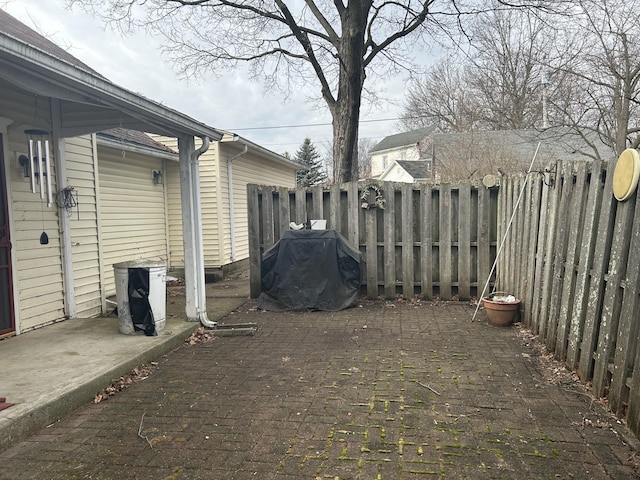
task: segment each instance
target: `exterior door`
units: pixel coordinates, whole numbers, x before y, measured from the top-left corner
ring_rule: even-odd
[[[0,338],[13,334],[15,331],[15,317],[13,307],[12,275],[11,266],[11,251],[7,193],[6,186],[4,152],[2,135],[0,135]]]

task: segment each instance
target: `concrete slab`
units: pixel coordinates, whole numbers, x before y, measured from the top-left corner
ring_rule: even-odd
[[[151,362],[180,346],[200,324],[184,320],[184,298],[179,290],[169,289],[166,327],[155,337],[148,337],[141,333],[126,335],[119,333],[118,317],[80,318],[64,321],[0,341],[0,365],[4,366],[0,379],[0,395],[14,405],[0,411],[0,451],[68,414],[93,399],[98,392],[109,385],[112,381],[126,374],[138,365]],[[208,316],[211,321],[217,321],[247,301],[248,288],[231,288],[228,282],[208,286],[208,294],[217,295],[208,299]]]

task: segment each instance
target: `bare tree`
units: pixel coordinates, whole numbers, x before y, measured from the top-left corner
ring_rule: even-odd
[[[248,61],[252,66],[252,74],[272,85],[285,85],[285,90],[302,82],[317,87],[332,116],[333,136],[333,156],[336,161],[337,179],[347,182],[358,177],[357,152],[358,124],[365,78],[389,74],[390,70],[413,67],[411,53],[419,41],[432,42],[435,32],[450,32],[460,18],[487,10],[482,0],[408,0],[401,2],[386,0],[376,3],[372,0],[306,0],[302,2],[279,0],[67,0],[70,5],[80,4],[125,29],[144,28],[164,36],[167,41],[167,50],[176,64],[187,75],[222,72]],[[501,8],[527,7],[537,9],[553,1],[549,0],[496,0]]]
[[[465,66],[459,62],[451,55],[442,60],[429,70],[425,77],[414,79],[409,88],[401,120],[402,126],[408,130],[416,129],[433,125],[438,125],[440,131],[447,132],[454,132],[469,131],[477,128],[478,112],[479,106],[477,98],[469,88],[469,82],[465,75]]]
[[[403,115],[404,126],[413,126],[423,122],[429,124],[437,123],[443,131],[455,132],[486,129],[491,130],[530,128],[543,125],[544,65],[547,53],[555,37],[555,32],[541,16],[528,15],[526,11],[500,9],[494,0],[491,10],[474,16],[468,30],[470,43],[454,45],[455,52],[432,68],[424,78],[414,82],[409,92]]]
[[[555,110],[562,112],[563,123],[579,128],[587,142],[591,144],[596,152],[594,136],[610,147],[618,154],[628,147],[636,148],[640,146],[640,30],[640,0],[580,0],[574,20],[570,25],[573,41],[550,60],[552,70],[571,79],[570,85],[581,93],[572,97],[573,103],[559,103],[566,97],[556,97]]]
[[[474,68],[469,68],[470,83],[473,91],[478,95],[482,102],[481,120],[490,130],[519,129],[541,126],[542,120],[543,78],[542,68],[547,49],[554,39],[554,31],[539,17],[527,15],[526,12],[497,10],[477,16],[474,20],[471,46],[472,50],[471,61]]]
[[[358,159],[359,174],[358,178],[363,179],[371,176],[371,156],[369,152],[376,144],[375,140],[368,138],[360,138],[358,142],[359,161]]]
[[[496,174],[500,171],[511,173],[523,171],[522,163],[518,161],[519,155],[513,145],[503,138],[494,137],[488,142],[482,133],[468,132],[468,133],[455,135],[455,140],[436,147],[438,154],[435,159],[434,166],[438,180],[442,182],[451,182],[482,179],[487,174]]]

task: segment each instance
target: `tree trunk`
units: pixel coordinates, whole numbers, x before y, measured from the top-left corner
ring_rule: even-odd
[[[335,174],[336,183],[343,183],[358,180],[358,132],[362,90],[365,78],[365,71],[363,59],[364,53],[364,40],[367,18],[368,2],[360,2],[356,0],[349,2],[349,6],[341,13],[342,33],[339,46],[340,69],[337,98],[335,102],[329,106],[332,115],[333,137],[333,150]]]

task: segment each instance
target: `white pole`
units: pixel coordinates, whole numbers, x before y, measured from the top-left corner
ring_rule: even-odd
[[[29,159],[30,163],[29,168],[30,172],[31,190],[32,193],[35,193],[35,179],[34,164],[35,162],[33,144],[33,139],[29,139]]]
[[[40,190],[40,198],[44,200],[44,184],[42,162],[42,144],[41,140],[37,140],[37,151],[38,155],[37,159]]]
[[[475,311],[471,321],[475,321],[475,319],[479,310],[482,300],[490,282],[491,277],[495,270],[499,257],[504,245],[511,226],[515,217],[518,208],[526,187],[529,175],[533,167],[533,165],[536,159],[541,142],[538,142],[535,152],[520,192],[504,234],[491,269],[481,294],[478,299]]]
[[[45,140],[45,153],[44,151],[45,159],[45,171],[47,178],[47,206],[51,208],[52,202],[51,179],[51,168],[49,154],[49,144],[48,140]]]

